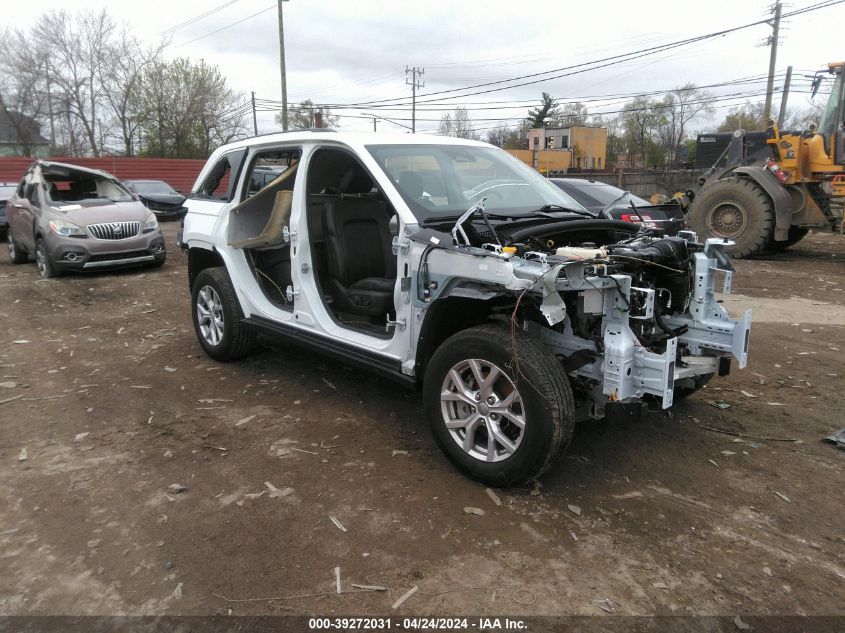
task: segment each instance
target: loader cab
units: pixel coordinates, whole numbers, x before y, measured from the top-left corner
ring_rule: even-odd
[[[825,110],[819,123],[818,131],[824,141],[824,151],[831,158],[834,165],[845,166],[845,83],[843,69],[845,69],[845,62],[838,63],[829,65],[829,72],[835,76],[834,83]]]

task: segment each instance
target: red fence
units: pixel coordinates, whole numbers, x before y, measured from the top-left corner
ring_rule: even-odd
[[[149,179],[164,180],[181,192],[186,193],[190,191],[205,162],[204,160],[107,157],[100,158],[79,157],[75,158],[51,158],[46,160],[66,163],[106,171],[122,180],[135,179]],[[0,157],[0,182],[17,182],[32,162],[32,158],[10,157]]]

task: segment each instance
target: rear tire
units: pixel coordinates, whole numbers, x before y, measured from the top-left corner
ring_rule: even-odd
[[[511,333],[501,326],[485,325],[463,330],[443,342],[433,355],[426,370],[423,388],[424,406],[434,439],[452,463],[471,477],[486,484],[501,487],[525,483],[541,475],[560,454],[570,441],[574,429],[573,396],[567,376],[555,357],[537,340],[521,331],[516,336],[518,363],[514,363]]]
[[[772,203],[761,187],[752,181],[742,178],[725,178],[706,185],[695,198],[688,213],[687,220],[693,230],[702,238],[724,238],[734,241],[735,245],[726,250],[734,258],[749,257],[764,251],[770,242],[774,225],[774,215]]]
[[[9,258],[11,263],[17,265],[27,263],[28,259],[28,254],[19,247],[10,233],[7,234],[7,245],[9,253]]]
[[[255,341],[255,333],[244,326],[241,320],[241,310],[231,282],[224,267],[216,267],[203,269],[197,276],[192,289],[192,316],[196,334],[201,345],[208,355],[218,361],[232,361],[246,356],[251,350]]]

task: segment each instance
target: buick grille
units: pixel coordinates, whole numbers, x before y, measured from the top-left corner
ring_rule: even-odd
[[[88,225],[87,228],[94,237],[101,240],[118,240],[130,238],[136,236],[140,231],[141,223],[137,221],[122,221],[124,222],[101,223]]]

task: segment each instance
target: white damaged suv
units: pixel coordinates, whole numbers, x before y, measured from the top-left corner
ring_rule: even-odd
[[[636,224],[596,218],[547,180],[502,150],[480,142],[422,135],[354,134],[312,129],[257,137],[220,147],[208,160],[188,201],[180,245],[187,250],[193,319],[199,343],[211,357],[225,362],[247,354],[258,333],[278,337],[421,389],[427,418],[438,445],[458,468],[479,480],[498,487],[526,482],[542,473],[569,443],[576,421],[638,415],[649,396],[668,409],[673,399],[693,392],[715,374],[727,375],[733,357],[741,368],[746,365],[751,311],[734,321],[714,298],[715,277],[721,276],[728,293],[733,271],[723,243],[712,239],[701,245],[691,231],[672,238]]]

